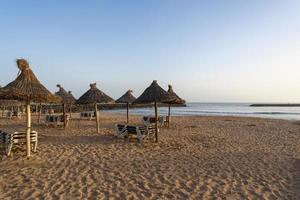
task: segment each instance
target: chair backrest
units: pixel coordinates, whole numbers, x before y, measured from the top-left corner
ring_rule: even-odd
[[[129,133],[133,134],[137,134],[137,128],[141,133],[142,135],[147,134],[145,133],[151,134],[155,132],[155,128],[152,126],[127,126],[126,128],[128,132]]]
[[[137,134],[137,127],[135,126],[127,126],[126,128],[128,132],[129,133],[133,134]]]
[[[26,133],[24,132],[15,132],[12,134],[10,134],[10,140],[13,140],[14,143],[23,142],[27,141],[26,140]],[[30,140],[33,141],[37,141],[38,133],[36,131],[32,131],[30,134]]]
[[[155,127],[150,125],[150,126],[145,127],[147,128],[148,135],[149,134],[154,134],[155,132]]]

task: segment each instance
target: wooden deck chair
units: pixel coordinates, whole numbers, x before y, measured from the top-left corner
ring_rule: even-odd
[[[15,132],[12,134],[6,133],[5,136],[5,140],[6,154],[9,156],[11,152],[12,148],[14,144],[25,144],[26,142],[26,133],[24,132]],[[36,152],[38,141],[38,134],[36,131],[32,131],[30,134],[30,136],[31,144],[33,145],[32,148],[33,152]]]

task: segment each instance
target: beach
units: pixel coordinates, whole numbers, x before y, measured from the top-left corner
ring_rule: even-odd
[[[106,113],[100,113],[100,134],[96,130],[94,121],[72,119],[69,128],[48,128],[44,125],[38,125],[36,115],[32,120],[32,130],[37,130],[39,134],[38,153],[33,153],[30,159],[26,159],[26,146],[13,148],[11,156],[7,157],[2,150],[0,164],[0,199],[300,199],[300,121],[222,116],[190,116],[172,117],[170,129],[160,128],[159,142],[145,141],[141,144],[134,139],[128,140],[114,138],[114,124],[126,122],[126,115]],[[23,131],[25,124],[25,118],[21,120],[11,120],[0,118],[0,129],[8,132]],[[131,124],[140,124],[140,116],[130,116]]]

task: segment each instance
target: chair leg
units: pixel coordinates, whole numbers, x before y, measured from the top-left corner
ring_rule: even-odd
[[[7,156],[10,156],[12,147],[13,146],[12,143],[8,143],[10,144],[7,144],[6,148],[6,152]]]
[[[35,141],[33,152],[36,152],[37,146],[38,141]]]

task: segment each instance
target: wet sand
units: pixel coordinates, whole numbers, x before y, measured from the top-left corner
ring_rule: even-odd
[[[114,124],[125,122],[125,116],[120,115],[101,113],[101,133],[97,135],[94,121],[72,120],[68,129],[56,128],[48,128],[44,125],[38,125],[33,117],[33,129],[39,132],[38,152],[33,154],[30,160],[25,159],[25,146],[15,147],[10,157],[4,156],[4,152],[1,153],[0,168],[0,199],[177,199],[300,199],[300,123],[292,121],[234,117],[173,117],[170,129],[160,129],[159,143],[147,141],[140,145],[135,139],[127,141],[114,138]],[[0,119],[0,129],[7,131],[22,131],[25,126],[25,120],[16,120]],[[139,123],[141,117],[135,116],[131,118],[133,124]]]

